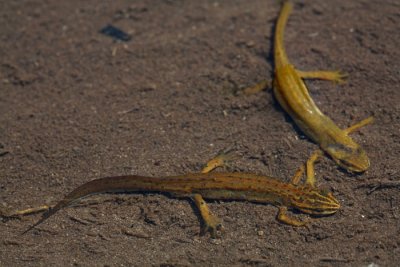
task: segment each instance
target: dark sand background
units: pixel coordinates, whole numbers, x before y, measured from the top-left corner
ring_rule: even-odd
[[[272,75],[271,41],[273,28],[280,6],[279,1],[266,0],[186,1],[93,1],[62,1],[26,0],[0,2],[0,208],[12,210],[54,203],[75,187],[94,178],[114,175],[135,174],[157,176],[199,171],[204,163],[222,149],[234,146],[240,156],[225,170],[251,172],[273,176],[287,181],[317,146],[302,135],[275,101],[271,91],[249,96],[239,93],[242,89]],[[199,235],[199,221],[189,201],[173,199],[162,195],[146,194],[102,195],[85,200],[78,207],[65,209],[36,229],[23,236],[19,234],[37,220],[39,215],[0,222],[0,266],[70,265],[79,266],[120,266],[137,265],[170,266],[205,265],[268,266],[366,266],[373,263],[382,266],[396,266],[400,260],[399,191],[400,112],[399,63],[400,5],[398,1],[334,0],[330,1],[297,1],[285,35],[287,52],[293,63],[302,70],[340,69],[350,74],[347,83],[341,85],[320,81],[306,82],[318,106],[343,128],[371,115],[375,117],[375,123],[354,134],[354,139],[365,148],[371,158],[371,168],[360,176],[349,175],[327,158],[317,165],[318,185],[332,190],[343,206],[335,215],[315,220],[308,229],[285,226],[274,220],[277,210],[274,206],[239,202],[210,202],[211,209],[224,220],[225,232],[220,240]],[[129,42],[118,42],[98,32],[109,23],[133,36]]]

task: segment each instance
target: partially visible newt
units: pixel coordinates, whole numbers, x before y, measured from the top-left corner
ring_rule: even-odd
[[[61,209],[65,208],[80,199],[94,194],[114,192],[155,192],[166,193],[179,198],[193,198],[205,224],[201,233],[210,232],[212,238],[216,237],[217,232],[221,227],[221,221],[211,213],[203,198],[218,200],[239,200],[260,203],[268,203],[279,207],[278,220],[294,226],[302,226],[308,223],[286,216],[287,208],[296,210],[313,215],[327,215],[335,213],[341,206],[332,194],[316,188],[311,184],[308,177],[304,185],[298,185],[304,170],[303,165],[293,178],[291,183],[285,183],[271,177],[245,173],[195,173],[176,176],[156,177],[148,177],[132,175],[100,178],[86,183],[78,187],[46,212],[39,221],[29,228],[25,233],[42,223]]]
[[[292,9],[292,3],[286,1],[283,5],[278,18],[275,31],[274,48],[274,59],[275,69],[273,85],[275,97],[281,105],[303,132],[315,142],[319,144],[320,148],[328,154],[340,166],[351,172],[362,172],[367,170],[371,164],[365,151],[355,142],[348,135],[348,134],[361,127],[372,122],[372,117],[368,118],[345,130],[340,129],[332,120],[321,112],[312,99],[303,80],[307,78],[331,80],[337,82],[341,82],[345,75],[337,71],[314,71],[308,72],[297,70],[289,61],[283,45],[284,30],[290,13]],[[260,89],[257,86],[246,90],[249,91]]]

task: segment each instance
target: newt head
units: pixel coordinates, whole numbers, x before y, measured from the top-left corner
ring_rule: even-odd
[[[370,162],[368,157],[366,153],[361,147],[357,146],[354,148],[345,146],[338,143],[337,143],[326,146],[324,149],[333,159],[338,165],[347,170],[351,172],[356,172],[358,173],[366,171],[370,167]]]
[[[301,195],[297,197],[293,197],[291,202],[292,206],[301,211],[308,214],[317,215],[328,215],[333,214],[340,208],[340,204],[336,198],[334,197],[332,193],[317,189],[309,186],[305,186],[301,191],[302,191]]]

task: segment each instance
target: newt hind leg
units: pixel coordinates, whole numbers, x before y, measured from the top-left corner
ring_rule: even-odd
[[[301,78],[306,79],[319,79],[331,81],[338,83],[344,83],[346,78],[348,77],[348,74],[344,73],[340,71],[304,71],[296,70],[297,73]]]
[[[47,211],[52,207],[47,205],[43,205],[41,206],[35,207],[33,208],[29,208],[8,213],[0,211],[0,217],[11,218],[17,218],[21,216],[25,216],[34,214]]]
[[[304,71],[296,70],[296,73],[303,79],[318,79],[331,81],[339,84],[344,83],[348,76],[349,75],[340,71]],[[243,90],[243,93],[247,95],[255,94],[272,87],[272,85],[271,81],[263,80],[256,84],[248,87]]]
[[[258,93],[266,89],[271,87],[271,81],[265,80],[263,80],[254,85],[246,88],[243,91],[243,92],[245,95],[249,95]]]
[[[203,198],[200,194],[194,194],[193,198],[196,206],[199,210],[201,216],[203,220],[203,225],[202,225],[200,234],[203,235],[207,233],[208,232],[210,232],[211,238],[216,238],[220,235],[218,233],[224,230],[222,223],[222,220],[216,216],[212,214],[207,204]]]
[[[228,166],[230,161],[235,159],[237,156],[234,149],[233,148],[229,148],[219,152],[217,155],[206,163],[201,172],[203,173],[207,173],[219,167],[221,167]]]

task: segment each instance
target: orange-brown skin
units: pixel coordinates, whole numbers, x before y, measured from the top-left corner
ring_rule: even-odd
[[[368,169],[370,165],[369,159],[365,151],[355,142],[348,136],[349,132],[341,129],[328,117],[321,112],[312,99],[302,78],[309,78],[324,79],[339,82],[346,76],[336,71],[323,71],[305,72],[297,70],[289,61],[284,48],[283,41],[284,30],[290,13],[292,9],[292,4],[288,1],[284,3],[277,21],[274,44],[274,59],[275,63],[274,86],[274,94],[280,104],[304,133],[314,141],[320,145],[321,149],[331,156],[334,161],[342,167],[352,172],[362,172]],[[364,125],[371,122],[372,118],[361,123]]]
[[[207,199],[224,200],[240,200],[261,203],[267,203],[282,207],[296,209],[308,214],[321,215],[327,215],[335,213],[340,207],[339,202],[333,197],[331,193],[326,193],[309,185],[296,185],[289,183],[285,183],[275,179],[265,176],[243,173],[194,173],[177,176],[158,177],[130,176],[121,176],[101,178],[85,183],[74,190],[47,212],[43,215],[42,219],[32,226],[26,232],[40,224],[61,209],[67,207],[79,199],[95,194],[111,192],[153,192],[168,193],[175,197],[192,197],[195,195],[200,195]]]

